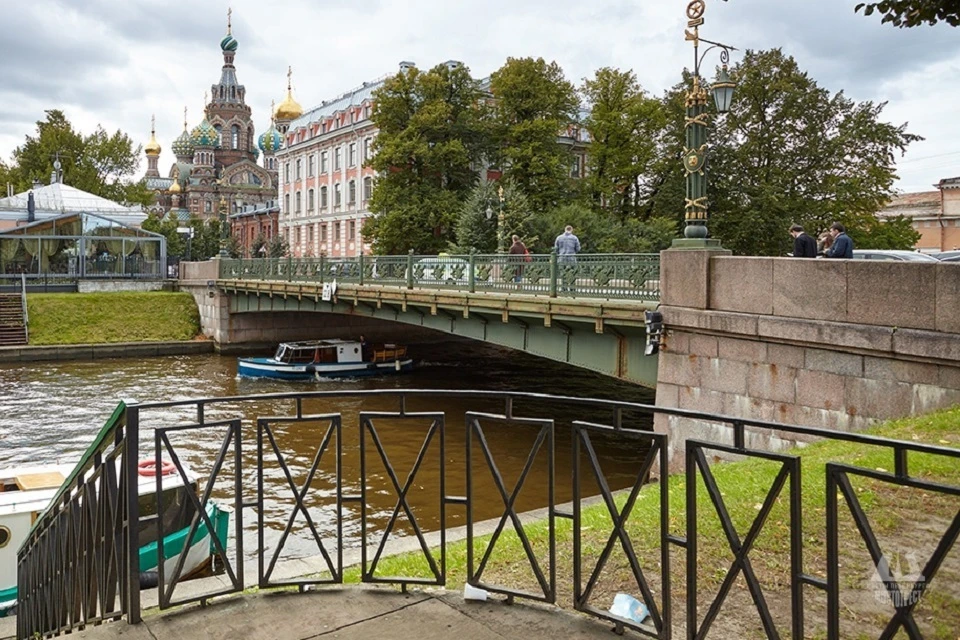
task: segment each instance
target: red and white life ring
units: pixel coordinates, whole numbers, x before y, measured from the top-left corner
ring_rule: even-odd
[[[139,475],[147,477],[153,477],[157,475],[155,460],[151,459],[145,459],[138,462],[138,471]],[[176,471],[175,465],[171,462],[167,460],[161,461],[160,474],[162,476],[170,475]]]

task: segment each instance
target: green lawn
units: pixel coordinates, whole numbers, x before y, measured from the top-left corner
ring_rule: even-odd
[[[884,551],[903,575],[920,570],[953,518],[960,514],[960,500],[853,478],[854,488]],[[801,456],[803,499],[803,572],[822,578],[826,576],[825,463],[842,462],[867,469],[893,471],[893,455],[888,449],[842,442],[821,442],[793,451]],[[871,562],[845,502],[840,498],[839,511],[842,638],[878,637],[893,610],[877,593]],[[789,497],[786,487],[776,502],[749,558],[782,634],[789,637]],[[745,537],[779,468],[780,464],[751,460],[713,465],[712,470],[741,540]],[[956,640],[956,629],[960,627],[960,546],[959,542],[917,606],[915,618],[929,638]],[[709,604],[732,563],[733,556],[701,479],[698,483],[698,591],[701,608]],[[631,542],[656,595],[661,593],[658,484],[644,487],[627,522]],[[956,447],[960,446],[960,407],[940,413],[887,423],[870,431],[872,435]],[[484,582],[535,592],[538,588],[521,545],[509,522],[482,577]],[[735,584],[709,637],[763,637],[756,609],[741,574]],[[592,605],[605,610],[616,592],[640,593],[618,541],[590,598]],[[613,530],[608,510],[604,505],[583,509],[582,546],[585,581]],[[558,605],[569,607],[572,601],[572,522],[556,519]],[[956,458],[910,454],[909,471],[914,478],[960,485],[960,461]],[[375,572],[379,576],[430,576],[426,563],[417,553],[382,559]],[[806,637],[821,637],[825,629],[826,599],[822,591],[805,586]],[[675,629],[683,628],[686,554],[674,546],[671,563]],[[685,537],[685,477],[675,475],[669,479],[670,533]],[[466,580],[466,545],[462,543],[447,546],[447,586],[456,589]],[[544,566],[548,547],[548,529],[545,522],[526,527],[526,533]],[[475,540],[475,558],[481,558],[488,539]],[[359,581],[359,569],[347,571],[347,581]],[[621,494],[616,504],[621,509],[627,497]]]
[[[159,292],[112,292],[108,293],[67,293],[27,294],[29,321],[29,345],[59,345],[159,341],[183,341],[192,339],[199,333],[199,313],[194,299],[187,293]]]

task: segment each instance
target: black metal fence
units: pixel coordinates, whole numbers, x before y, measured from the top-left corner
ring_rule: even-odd
[[[245,512],[256,510],[256,585],[263,589],[344,583],[344,533],[339,514],[347,507],[360,511],[361,581],[371,583],[446,585],[448,545],[442,525],[439,546],[430,545],[408,497],[425,459],[431,455],[439,466],[437,494],[441,526],[450,508],[465,509],[467,583],[507,597],[571,603],[573,608],[611,623],[617,633],[629,629],[648,637],[670,639],[681,625],[687,638],[707,638],[737,576],[743,576],[766,638],[805,638],[804,589],[813,589],[825,603],[827,639],[840,639],[840,559],[838,516],[842,496],[895,611],[880,638],[891,638],[902,628],[909,638],[922,638],[913,613],[960,534],[960,509],[924,566],[921,580],[904,593],[887,564],[867,514],[849,480],[854,476],[943,496],[960,497],[960,487],[911,476],[909,460],[918,455],[960,463],[960,450],[909,442],[622,402],[506,392],[380,390],[293,393],[120,405],[18,551],[19,596],[18,636],[53,635],[123,616],[132,624],[141,620],[137,533],[138,529],[137,464],[141,434],[152,429],[145,452],[157,467],[170,460],[183,480],[187,479],[173,435],[213,430],[222,433],[206,484],[198,487],[189,539],[201,524],[213,530],[206,511],[215,478],[226,468],[233,505],[234,552],[217,543],[212,550],[228,579],[216,590],[174,599],[188,545],[168,576],[161,561],[157,592],[161,609],[241,591],[251,584],[243,573]],[[890,451],[894,471],[831,463],[813,468],[826,476],[826,539],[824,578],[805,570],[802,518],[820,515],[802,512],[801,472],[806,461],[793,453],[776,453],[751,447],[751,435],[775,433],[785,438],[828,438]],[[664,419],[687,419],[719,427],[717,441],[687,440],[681,453],[686,461],[685,535],[671,526],[670,486],[680,475],[652,487],[659,505],[658,523],[632,523],[633,508],[652,473],[668,467],[668,437],[645,426],[654,412]],[[708,458],[716,453],[763,460],[780,466],[745,536],[736,528]],[[783,493],[789,500],[789,607],[772,610],[751,564],[751,552]],[[334,399],[357,406],[375,398],[394,404],[394,411],[358,411],[359,439],[360,477],[358,493],[344,494],[341,462],[343,413],[305,414],[304,405],[315,399]],[[615,548],[622,549],[632,584],[650,615],[643,623],[616,616],[594,602],[596,586]],[[699,551],[703,538],[699,486],[703,487],[733,559],[715,594],[701,602]],[[465,428],[463,495],[451,495],[446,462],[459,454],[446,448],[450,422],[443,412],[408,410],[443,397],[466,399],[480,409],[457,417],[458,429]],[[317,575],[289,580],[275,574],[283,545],[298,517],[303,516],[324,567]],[[427,575],[380,576],[376,570],[403,514],[428,568]],[[336,523],[325,544],[304,502],[322,461],[334,460]],[[536,472],[546,488],[547,534],[536,549],[515,505],[539,455],[548,462]],[[410,431],[409,440],[423,438],[414,464],[405,479],[395,469],[377,426],[383,421],[429,423],[426,433]],[[515,484],[506,480],[486,436],[493,424],[527,433],[533,442]],[[508,525],[518,538],[532,578],[522,585],[501,583],[491,571],[492,551]],[[640,453],[634,478],[623,495],[612,491],[594,444],[596,437],[610,438],[624,449]],[[585,528],[582,505],[586,477],[591,477],[612,523],[605,546],[596,557],[581,548]],[[302,484],[297,486],[275,432],[279,425],[300,425],[316,448]],[[490,478],[504,508],[489,539],[478,538],[474,516],[475,482],[481,473]],[[294,502],[287,519],[268,519],[264,508],[264,475],[267,461],[276,462]],[[572,602],[558,592],[556,522],[563,520],[571,527],[572,576],[562,576],[572,587]],[[383,527],[370,524],[373,461],[383,465],[391,514]],[[555,447],[557,423],[549,408],[567,407],[583,418],[571,421],[571,459],[558,462]],[[682,623],[673,618],[673,554],[685,555],[686,579]],[[636,527],[654,528],[658,551],[654,562],[635,553]],[[267,402],[287,404],[289,413],[246,421],[239,411]],[[570,507],[557,504],[555,487],[572,482]],[[279,543],[268,545],[263,534],[268,527],[280,536]],[[161,540],[165,534],[162,519],[156,523]],[[570,473],[557,479],[558,464]],[[241,482],[255,476],[255,489]]]

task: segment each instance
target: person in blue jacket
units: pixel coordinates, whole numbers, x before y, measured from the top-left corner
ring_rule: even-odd
[[[839,223],[834,223],[830,228],[829,232],[833,239],[833,244],[824,255],[828,258],[852,259],[854,246],[852,240],[846,233],[845,226]]]

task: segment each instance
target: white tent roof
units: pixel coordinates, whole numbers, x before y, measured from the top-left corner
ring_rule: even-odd
[[[82,212],[98,214],[125,224],[139,227],[146,215],[140,206],[126,206],[62,183],[56,183],[34,188],[35,212],[38,220],[68,213],[78,213]],[[14,219],[26,219],[29,192],[23,192],[10,197],[0,198],[0,217],[10,218],[10,211],[15,214]]]

